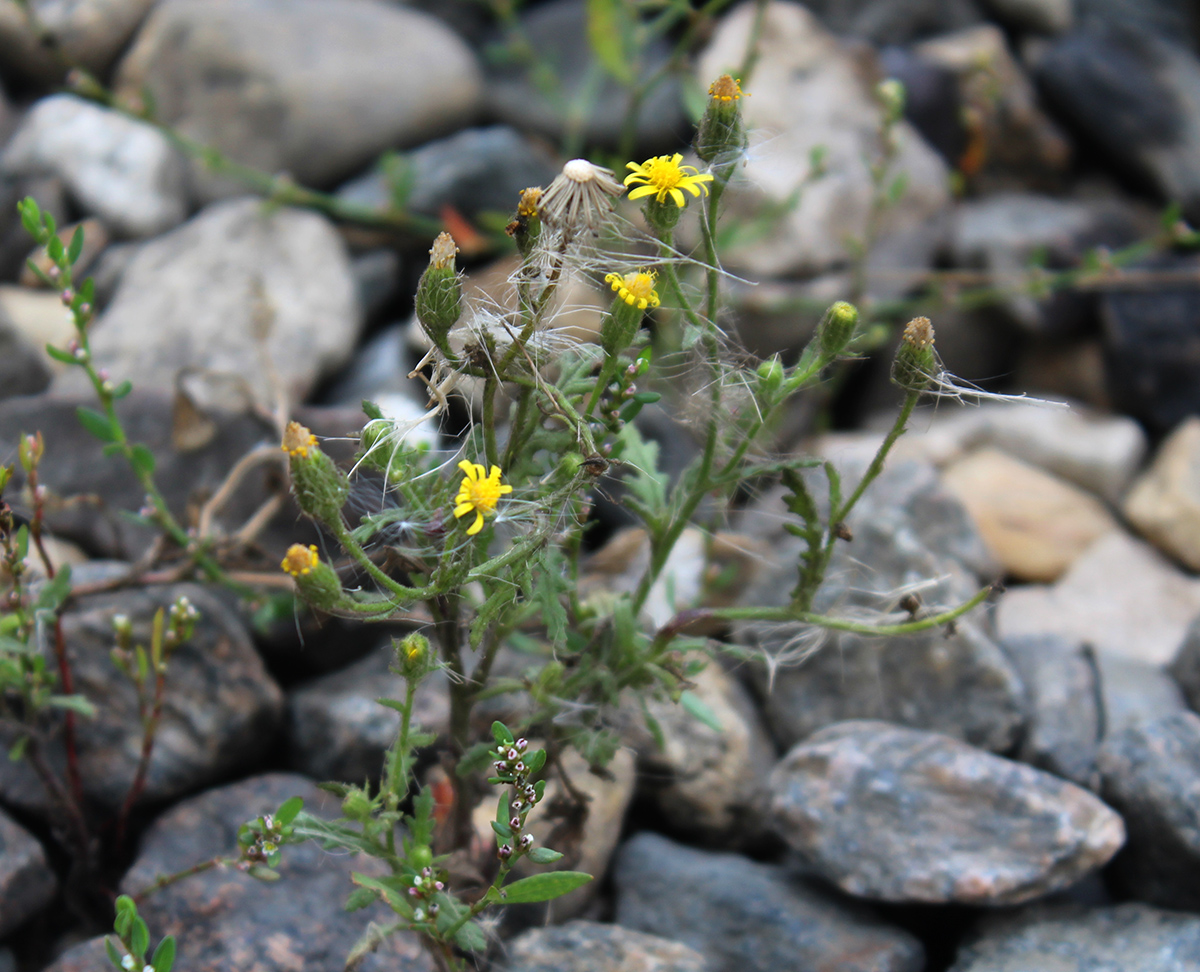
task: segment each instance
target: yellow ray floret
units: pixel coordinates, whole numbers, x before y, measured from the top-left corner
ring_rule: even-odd
[[[468,535],[478,534],[483,528],[485,514],[489,516],[493,514],[500,496],[512,492],[512,486],[499,484],[502,473],[498,466],[492,465],[486,476],[484,466],[464,460],[457,464],[465,477],[461,484],[453,515],[458,519],[472,512],[476,512],[476,518],[467,531]]]
[[[660,306],[660,299],[654,287],[657,274],[647,271],[640,271],[624,275],[609,272],[604,279],[625,303],[643,310]]]
[[[682,154],[654,157],[641,164],[631,162],[626,165],[633,172],[624,179],[625,186],[638,185],[628,194],[631,200],[653,195],[660,204],[666,202],[668,194],[680,209],[687,203],[682,189],[697,197],[709,191],[706,183],[713,180],[712,174],[700,174],[694,166],[682,165]]]

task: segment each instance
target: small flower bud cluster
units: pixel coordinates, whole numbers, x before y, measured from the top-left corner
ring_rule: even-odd
[[[528,814],[544,795],[544,781],[531,782],[528,776],[541,768],[545,760],[545,750],[528,751],[528,740],[519,737],[509,745],[502,744],[493,754],[498,757],[494,764],[496,772],[495,782],[507,782],[512,786],[507,803],[508,818],[492,824],[499,838],[497,855],[502,862],[510,864],[533,848],[534,836],[525,830]]]
[[[436,919],[441,907],[435,897],[445,891],[445,872],[437,871],[431,866],[426,866],[412,879],[412,883],[407,892],[414,906],[413,920],[417,922]]]
[[[239,833],[238,840],[241,853],[236,866],[239,870],[250,871],[258,867],[273,867],[277,865],[280,857],[280,849],[285,839],[290,836],[291,828],[283,824],[270,813],[261,816],[250,825],[243,827]]]

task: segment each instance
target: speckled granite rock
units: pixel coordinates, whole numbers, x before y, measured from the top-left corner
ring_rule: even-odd
[[[950,972],[1050,972],[1055,969],[1073,972],[1192,972],[1200,966],[1200,917],[1159,910],[1143,904],[1130,904],[1087,910],[1054,911],[1037,908],[992,923],[976,941],[964,948]]]
[[[816,872],[854,895],[889,901],[994,905],[1022,903],[1065,887],[1106,863],[1124,842],[1121,818],[1086,790],[1028,767],[996,757],[941,735],[870,721],[851,721],[827,727],[789,751],[772,777],[773,811],[779,832]]]
[[[790,972],[797,969],[836,969],[840,972],[918,972],[924,965],[923,948],[912,936],[879,920],[861,905],[846,900],[822,886],[790,877],[783,868],[758,863],[738,855],[714,853],[680,845],[654,833],[642,832],[621,847],[614,873],[617,890],[617,920],[624,926],[681,940],[708,958],[708,972]]]
[[[1114,861],[1114,871],[1121,884],[1137,899],[1173,909],[1200,910],[1200,889],[1195,878],[1200,868],[1200,819],[1196,816],[1200,800],[1200,716],[1188,711],[1134,726],[1108,738],[1097,759],[1103,778],[1103,796],[1124,818],[1128,834],[1127,844]]]
[[[563,925],[530,930],[513,939],[507,946],[498,972],[711,972],[703,956],[679,942],[631,930],[625,927],[578,920]]]

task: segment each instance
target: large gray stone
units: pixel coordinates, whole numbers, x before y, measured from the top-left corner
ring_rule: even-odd
[[[883,901],[999,905],[1022,903],[1064,888],[1107,863],[1125,839],[1121,818],[1086,790],[1024,765],[1001,759],[945,736],[872,721],[850,721],[825,728],[787,753],[772,776],[773,812],[781,834],[815,872],[852,894]]]
[[[1114,870],[1119,880],[1135,898],[1173,909],[1200,910],[1200,889],[1195,882],[1200,860],[1200,716],[1188,711],[1142,723],[1111,736],[1105,743],[1097,760],[1103,776],[1103,797],[1123,815],[1130,839],[1114,862]]]
[[[824,887],[788,876],[783,868],[758,863],[737,855],[712,853],[680,845],[658,835],[643,831],[623,846],[616,863],[617,919],[621,925],[682,941],[708,958],[708,972],[790,972],[797,969],[836,969],[840,972],[919,972],[924,966],[923,948],[911,935],[878,919],[861,905],[844,900]]]
[[[41,844],[0,809],[0,939],[7,935],[50,903],[57,889],[57,881],[47,862]]]
[[[28,112],[0,158],[0,170],[11,176],[57,175],[79,205],[86,213],[97,215],[117,235],[133,237],[155,236],[181,223],[187,215],[186,170],[183,159],[163,134],[150,125],[65,93],[42,99]]]
[[[881,108],[873,96],[867,70],[802,5],[779,1],[766,7],[750,99],[743,100],[745,123],[755,134],[744,164],[739,163],[724,199],[729,219],[760,217],[765,208],[782,207],[785,212],[766,233],[723,249],[723,259],[728,268],[757,277],[817,272],[845,265],[850,259],[849,239],[862,239],[867,227],[872,191],[869,163],[878,157]],[[905,194],[879,221],[874,258],[893,262],[888,282],[895,296],[908,287],[904,272],[920,274],[938,245],[937,218],[949,205],[946,165],[906,121],[897,125],[897,156],[890,176],[906,178]],[[755,17],[755,7],[745,4],[723,19],[697,63],[696,78],[704,86],[742,60]],[[819,145],[825,151],[826,175],[804,187],[797,202],[793,197],[810,173],[810,153]]]
[[[362,323],[361,309],[345,246],[330,222],[316,213],[294,209],[266,210],[258,199],[242,199],[213,204],[183,226],[141,247],[122,276],[112,303],[95,324],[91,342],[95,362],[117,377],[131,376],[138,388],[173,393],[181,368],[239,376],[263,404],[276,398],[264,366],[264,352],[291,401],[304,400],[321,377],[349,359]],[[73,369],[55,380],[55,391],[83,391],[87,382],[81,372]]]
[[[158,117],[187,135],[221,150],[234,159],[272,173],[286,171],[302,183],[326,186],[352,173],[389,146],[416,144],[467,123],[477,110],[481,92],[479,69],[471,50],[439,21],[421,12],[378,0],[168,0],[158,3],[119,68],[118,89],[125,98],[140,99],[143,86],[153,94]],[[201,198],[230,194],[231,183],[210,179],[196,169]]]
[[[183,584],[160,587],[135,588],[80,598],[64,615],[62,625],[77,692],[96,704],[96,718],[77,721],[77,749],[85,798],[110,813],[120,806],[134,778],[140,756],[143,734],[133,686],[116,668],[108,655],[114,643],[112,617],[123,613],[133,622],[134,642],[148,647],[153,616],[158,607],[168,607],[180,596],[187,596],[200,615],[194,634],[175,651],[169,666],[163,712],[148,770],[142,802],[160,801],[178,796],[249,767],[270,749],[283,714],[283,694],[268,674],[234,611],[199,585]],[[27,761],[0,763],[0,799],[29,812],[45,813],[51,802]],[[65,753],[60,722],[45,756],[61,773],[65,768]],[[0,744],[6,749],[15,741],[10,732],[0,732]]]
[[[50,84],[61,80],[67,69],[59,54],[66,55],[67,63],[76,64],[95,74],[103,74],[117,57],[153,4],[155,0],[30,0],[37,21],[50,32],[57,43],[58,50],[46,45],[17,3],[0,3],[0,69],[23,80],[41,84]]]
[[[963,949],[950,972],[1137,972],[1191,972],[1200,966],[1200,918],[1132,903],[1088,910],[1046,910],[1037,908],[991,923],[983,935]]]

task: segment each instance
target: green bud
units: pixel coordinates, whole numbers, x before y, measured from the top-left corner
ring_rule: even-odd
[[[906,92],[903,83],[896,79],[890,78],[879,83],[876,88],[876,96],[884,110],[885,122],[891,124],[898,122],[903,116],[906,100]]]
[[[541,219],[539,205],[542,194],[541,187],[531,187],[522,191],[514,219],[506,226],[506,233],[514,240],[522,257],[528,257],[541,235]]]
[[[934,331],[928,318],[918,317],[910,321],[903,332],[902,339],[893,362],[891,376],[893,382],[911,393],[925,390],[937,374],[938,368],[934,346]]]
[[[738,81],[726,73],[717,79],[709,88],[709,100],[704,114],[699,124],[695,145],[697,155],[707,163],[726,162],[738,156],[746,149],[747,137],[741,115],[741,102],[742,92]]]
[[[306,547],[300,544],[293,544],[288,550],[281,564],[281,569],[292,576],[300,594],[307,603],[320,610],[332,610],[343,600],[344,594],[340,580],[331,566],[320,560],[315,545]]]
[[[455,267],[454,260],[457,249],[450,234],[443,232],[437,237],[430,251],[430,261],[418,284],[415,301],[417,319],[434,345],[450,360],[457,360],[448,343],[449,333],[462,314],[462,286]]]
[[[293,493],[301,508],[312,518],[336,531],[342,527],[341,510],[345,503],[349,492],[348,478],[318,446],[315,438],[308,429],[295,422],[290,422],[285,431],[281,447],[289,454]]]
[[[0,466],[0,494],[2,494],[13,474],[13,467],[9,466]]]
[[[779,355],[777,354],[761,362],[757,369],[757,374],[765,391],[772,393],[776,392],[782,386],[785,375],[785,370]]]
[[[648,196],[644,204],[643,211],[648,224],[656,234],[660,234],[672,231],[681,218],[683,209],[672,201],[659,202],[655,196]]]
[[[396,671],[407,679],[419,678],[431,671],[437,663],[428,640],[421,633],[413,632],[393,644],[396,660]]]
[[[858,322],[858,311],[854,305],[845,301],[837,301],[827,309],[817,328],[817,338],[822,354],[832,358],[842,352],[852,337]]]
[[[342,815],[352,821],[363,822],[369,818],[372,810],[372,802],[364,790],[358,787],[351,787],[343,799],[341,807]]]

